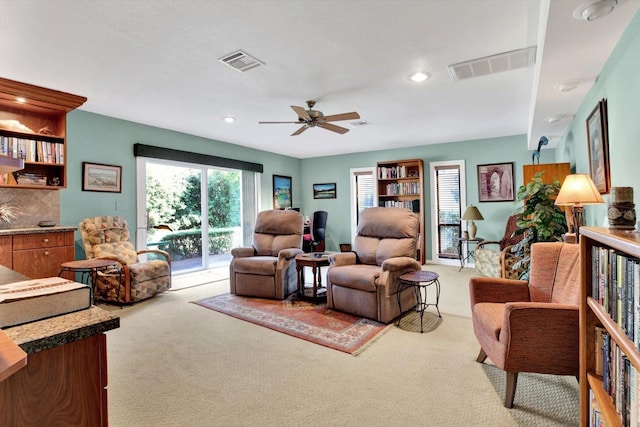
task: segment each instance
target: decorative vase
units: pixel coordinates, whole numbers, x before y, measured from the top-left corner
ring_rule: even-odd
[[[611,187],[610,196],[607,211],[607,215],[609,223],[609,228],[614,229],[635,229],[636,222],[635,205],[633,201],[633,187]]]

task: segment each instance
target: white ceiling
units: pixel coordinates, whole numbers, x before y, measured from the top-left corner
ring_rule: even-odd
[[[584,0],[166,0],[54,0],[0,0],[0,76],[88,97],[84,110],[240,145],[301,158],[521,134],[529,134],[529,149],[535,149],[540,136],[547,135],[553,148],[571,118],[549,125],[543,118],[559,114],[573,115],[638,7],[640,0],[619,0],[614,13],[591,23],[574,19],[571,12]],[[456,82],[450,76],[447,65],[535,45],[539,48],[535,66]],[[344,136],[316,127],[294,137],[288,136],[300,127],[295,124],[261,125],[257,121],[293,121],[297,119],[289,105],[304,106],[307,99],[317,100],[316,109],[328,114],[357,111],[369,126],[353,127],[347,122],[334,122],[350,129]],[[264,66],[240,74],[217,60],[240,48],[264,62]],[[408,81],[408,75],[419,70],[427,71],[432,77],[421,85]],[[575,80],[582,82],[576,90],[562,93],[553,88],[556,84]],[[222,119],[229,114],[238,120],[228,125]]]

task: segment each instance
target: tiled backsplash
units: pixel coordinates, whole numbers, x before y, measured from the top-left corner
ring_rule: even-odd
[[[60,199],[58,190],[21,189],[7,188],[0,188],[0,204],[6,204],[16,209],[15,214],[16,218],[9,223],[1,223],[0,228],[22,228],[37,227],[38,222],[44,220],[52,220],[59,225],[60,217]]]

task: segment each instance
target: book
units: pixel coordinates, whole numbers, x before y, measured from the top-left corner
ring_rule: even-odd
[[[50,277],[48,278],[29,280],[0,285],[0,329],[44,319],[85,309],[90,308],[92,304],[92,290],[90,286],[58,277]]]

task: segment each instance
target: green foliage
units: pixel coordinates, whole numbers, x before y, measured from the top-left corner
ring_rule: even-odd
[[[529,277],[530,247],[534,242],[545,242],[562,241],[562,235],[567,232],[566,218],[562,209],[555,205],[555,199],[560,189],[560,183],[557,179],[551,184],[545,184],[542,180],[542,172],[538,172],[529,183],[520,187],[517,193],[517,200],[523,203],[521,210],[522,217],[517,221],[517,228],[514,234],[524,236],[522,240],[514,246],[512,250],[520,259],[513,267],[515,269],[524,268],[520,278],[527,281]]]
[[[177,260],[194,258],[202,256],[202,249],[201,230],[188,230],[173,232],[164,236],[159,243],[158,248],[167,251],[170,255],[172,260],[177,261]],[[214,230],[209,230],[209,250],[210,254],[221,254],[230,252],[231,248],[234,229],[216,229]]]

